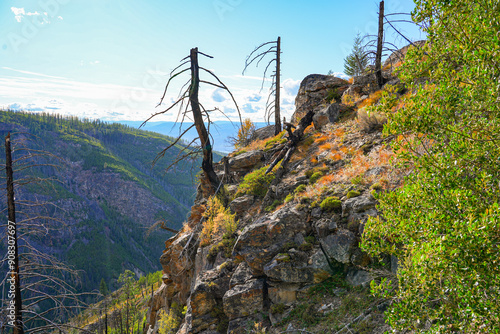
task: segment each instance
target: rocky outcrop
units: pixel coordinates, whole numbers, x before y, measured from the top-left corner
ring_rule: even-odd
[[[273,125],[269,125],[255,130],[252,135],[251,137],[251,141],[258,140],[263,140],[274,136],[275,128],[275,126]]]
[[[229,160],[229,164],[231,171],[240,172],[246,172],[250,170],[260,164],[261,164],[265,157],[264,151],[249,151],[233,157]]]
[[[297,124],[300,119],[304,115],[311,109],[318,111],[326,107],[331,101],[326,100],[328,96],[334,101],[340,102],[340,98],[345,90],[348,88],[348,82],[342,79],[332,76],[316,74],[312,74],[307,76],[301,83],[295,102],[296,110],[292,117],[291,123]]]
[[[246,195],[234,198],[238,184],[231,183],[226,188],[231,196],[228,206],[239,220],[238,232],[221,240],[220,236],[212,245],[199,245],[198,238],[203,221],[188,226],[192,229],[168,240],[161,261],[165,275],[163,291],[156,298],[163,298],[162,303],[152,301],[152,314],[161,303],[167,307],[174,301],[187,306],[186,316],[178,333],[245,334],[252,331],[252,324],[257,322],[263,326],[275,325],[287,317],[305,295],[310,287],[332,276],[341,278],[351,286],[367,286],[373,277],[368,268],[373,260],[358,247],[368,217],[377,215],[376,200],[372,195],[370,185],[363,182],[336,181],[321,188],[311,189],[313,168],[320,173],[341,174],[343,168],[351,168],[348,156],[368,156],[369,161],[374,148],[381,149],[385,143],[379,132],[356,134],[354,128],[338,131],[345,154],[342,159],[334,160],[329,151],[318,152],[323,143],[308,143],[298,159],[290,163],[288,173],[280,183],[268,187],[278,201],[268,208],[258,196]],[[320,139],[337,128],[348,108],[338,100],[350,85],[344,80],[330,76],[310,75],[303,80],[296,101],[295,123],[305,112],[314,111],[313,121],[316,131],[311,137]],[[270,164],[273,155],[256,149],[229,159],[231,170],[242,176],[255,169]],[[369,165],[358,174],[374,181],[387,172],[387,166]],[[359,89],[358,94],[370,94],[371,76],[357,77],[349,89]],[[311,312],[323,312],[335,306],[331,303],[311,310]],[[322,202],[329,197],[335,200],[330,207]],[[337,287],[335,295],[341,296],[346,290]],[[322,193],[316,197],[311,196],[312,189]],[[393,271],[398,264],[391,263]],[[381,190],[380,184],[375,189]]]

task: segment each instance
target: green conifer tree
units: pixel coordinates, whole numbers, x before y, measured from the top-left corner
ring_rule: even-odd
[[[364,74],[369,61],[367,52],[366,52],[362,43],[363,38],[358,33],[354,40],[354,44],[351,53],[345,58],[344,62],[344,73],[350,76],[358,76]]]

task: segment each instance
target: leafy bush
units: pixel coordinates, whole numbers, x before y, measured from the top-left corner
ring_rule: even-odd
[[[277,200],[274,200],[272,204],[269,206],[265,208],[266,213],[267,212],[271,212],[275,210],[276,208],[277,207],[283,203],[282,200],[281,200],[275,199]]]
[[[332,211],[341,208],[342,204],[338,197],[334,196],[333,196],[325,198],[322,202],[321,201],[320,208],[324,211]]]
[[[360,192],[355,190],[352,190],[348,192],[347,195],[346,195],[348,199],[360,196]]]
[[[205,246],[216,240],[220,239],[225,235],[231,236],[237,230],[237,224],[234,213],[232,215],[229,208],[225,208],[222,202],[216,195],[208,199],[206,210],[203,215],[206,220],[204,221],[200,239],[201,237],[201,244]]]
[[[180,320],[177,314],[172,309],[168,312],[162,311],[159,318],[158,323],[158,333],[161,334],[173,334],[177,332],[177,328],[178,328],[180,324]]]
[[[295,194],[300,193],[306,190],[306,186],[303,184],[302,184],[298,186],[294,191]]]
[[[294,199],[294,195],[291,193],[287,195],[284,201],[285,204],[293,200]]]
[[[325,99],[327,103],[332,103],[332,101],[334,102],[340,100],[341,96],[338,91],[337,89],[329,89],[327,92],[327,97],[326,95]]]
[[[286,307],[285,304],[281,303],[277,303],[279,304],[273,304],[270,309],[271,313],[276,314],[281,314],[285,311]]]
[[[314,175],[313,173],[309,179],[310,184],[313,184],[323,176],[323,173],[321,172],[315,172]]]
[[[306,252],[304,251],[310,251],[313,247],[312,243],[306,242],[304,243],[299,246],[299,250]]]
[[[236,196],[237,197],[247,194],[249,194],[260,197],[264,197],[267,191],[268,187],[275,177],[274,172],[266,174],[265,173],[268,167],[265,166],[246,175],[243,180],[240,184],[237,191]]]

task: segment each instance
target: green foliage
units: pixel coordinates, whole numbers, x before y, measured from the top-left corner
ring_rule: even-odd
[[[105,281],[104,278],[102,278],[99,287],[99,292],[100,292],[103,297],[104,295],[104,297],[108,295],[109,291]]]
[[[360,196],[360,192],[356,190],[352,190],[348,191],[348,192],[346,196],[348,199]]]
[[[271,182],[274,180],[275,176],[274,171],[267,174],[265,174],[268,167],[265,166],[245,175],[244,179],[240,184],[237,191],[236,196],[237,197],[247,194],[249,194],[260,197],[264,197]]]
[[[331,196],[326,198],[321,202],[320,207],[323,211],[332,211],[341,208],[342,204],[338,197],[334,196]]]
[[[205,219],[203,223],[203,228],[200,237],[202,246],[205,246],[214,241],[231,238],[236,231],[238,224],[236,220],[236,214],[232,214],[229,208],[224,207],[223,202],[218,196],[212,196],[207,203],[207,208],[203,215]]]
[[[498,185],[500,178],[500,147],[498,137],[500,130],[499,78],[500,30],[500,4],[497,0],[459,1],[417,0],[413,18],[427,27],[428,43],[421,49],[410,49],[401,68],[400,77],[412,93],[400,103],[404,108],[389,100],[382,101],[380,108],[393,109],[385,130],[386,134],[396,136],[394,147],[401,168],[413,168],[414,172],[407,177],[402,187],[394,192],[380,194],[379,201],[385,219],[371,218],[365,228],[362,247],[373,256],[389,254],[399,258],[398,285],[393,296],[395,302],[387,314],[390,325],[397,330],[422,331],[425,323],[431,324],[430,332],[451,333],[495,333],[500,331],[500,290],[498,286],[500,279],[500,233],[500,189]]]
[[[291,249],[293,248],[297,248],[298,246],[295,242],[291,241],[286,242],[281,248],[282,252],[286,252]]]
[[[270,309],[271,313],[276,314],[281,314],[285,311],[286,307],[286,305],[282,303],[277,303],[279,304],[273,304]]]
[[[307,236],[304,238],[307,243],[314,244],[316,243],[316,239],[315,237],[311,235],[312,236]]]
[[[303,192],[306,190],[306,185],[302,184],[298,186],[294,191],[295,194]]]
[[[363,184],[364,182],[363,176],[359,175],[355,177],[350,180],[352,184],[357,185]]]
[[[327,97],[326,95],[325,99],[327,103],[331,103],[337,101],[339,101],[341,98],[341,96],[337,89],[329,89],[327,92]]]
[[[363,39],[359,33],[358,33],[354,40],[354,44],[351,53],[345,58],[344,63],[344,73],[350,76],[356,76],[363,75],[365,72],[369,62],[368,53],[366,52],[362,43]]]
[[[265,208],[266,213],[267,212],[271,212],[275,210],[276,208],[277,207],[283,203],[283,201],[278,199],[275,199],[271,205]]]
[[[313,184],[318,180],[324,175],[322,172],[315,172],[314,175],[313,173],[309,179],[310,184]]]
[[[287,195],[284,201],[285,204],[293,200],[294,198],[294,194],[291,193]]]
[[[304,252],[309,251],[313,249],[313,245],[312,244],[308,242],[305,242],[299,246],[299,250],[304,251]]]
[[[173,311],[172,309],[167,312],[162,311],[158,321],[158,333],[161,334],[173,334],[177,332],[177,328],[179,327],[181,319],[179,317],[174,310]]]
[[[287,138],[285,137],[286,131],[283,131],[276,136],[266,141],[264,145],[264,151],[267,151],[278,145],[283,144],[287,141]]]

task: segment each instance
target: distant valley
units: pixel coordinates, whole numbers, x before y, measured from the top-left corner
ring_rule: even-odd
[[[13,142],[26,138],[33,149],[44,149],[59,158],[49,162],[59,167],[43,166],[35,169],[34,173],[41,177],[53,177],[58,181],[48,188],[31,184],[16,188],[16,197],[20,200],[41,200],[53,203],[54,207],[49,210],[52,216],[65,222],[67,227],[37,240],[40,249],[57,257],[81,271],[82,290],[97,289],[102,277],[111,288],[116,287],[115,280],[126,268],[140,274],[159,270],[157,260],[161,254],[164,242],[170,236],[170,232],[156,230],[146,237],[148,228],[158,220],[165,220],[170,228],[180,229],[194,199],[195,188],[194,181],[198,169],[196,164],[181,163],[165,175],[164,170],[176,157],[181,146],[173,147],[153,168],[151,163],[157,154],[172,142],[171,137],[119,124],[110,124],[98,121],[83,121],[73,118],[6,111],[0,111],[0,132],[2,147],[0,163],[5,164],[3,141],[8,132],[12,133]],[[0,202],[0,211],[6,207],[5,199]],[[24,172],[15,173],[15,178],[25,177]],[[160,128],[160,123],[149,126]]]

